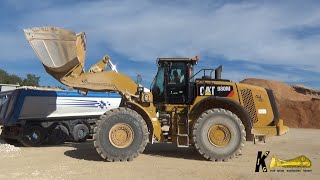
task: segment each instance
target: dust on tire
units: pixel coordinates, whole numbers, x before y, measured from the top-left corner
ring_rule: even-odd
[[[128,108],[120,107],[121,108],[112,109],[101,116],[97,123],[97,125],[94,129],[93,140],[94,138],[94,145],[97,151],[104,160],[109,161],[130,161],[134,158],[138,157],[139,154],[143,152],[147,144],[148,140],[148,129],[143,117],[133,110]],[[109,132],[112,127],[118,123],[125,123],[129,125],[133,129],[134,133],[134,138],[132,143],[128,147],[124,148],[117,148],[111,144],[109,137]]]
[[[211,109],[204,112],[202,114],[194,124],[192,134],[194,145],[198,152],[205,158],[212,161],[226,161],[232,158],[237,154],[241,154],[241,148],[243,147],[246,140],[246,135],[245,128],[240,119],[233,113],[227,110],[215,108],[216,109]],[[225,147],[217,147],[210,145],[209,139],[205,140],[204,134],[209,132],[204,132],[210,128],[210,122],[211,126],[215,123],[222,124],[226,126],[231,129],[232,136],[230,144]]]

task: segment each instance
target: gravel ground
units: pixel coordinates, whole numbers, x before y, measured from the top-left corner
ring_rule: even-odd
[[[20,151],[20,148],[18,147],[12,146],[14,145],[7,144],[4,140],[0,139],[0,153],[9,153],[16,152]]]
[[[145,152],[131,162],[123,162],[111,163],[102,161],[93,146],[93,142],[90,140],[84,143],[67,143],[61,146],[32,148],[20,147],[20,151],[14,151],[7,153],[0,152],[0,179],[131,179],[226,179],[320,179],[320,142],[318,139],[320,134],[320,130],[312,129],[291,129],[286,135],[267,139],[266,144],[260,143],[255,145],[251,142],[247,142],[243,150],[243,154],[227,162],[211,162],[205,160],[191,148],[177,148],[173,145],[167,144],[160,144],[148,145]],[[307,156],[312,162],[311,172],[254,172],[257,154],[257,151],[266,151],[269,150],[270,154],[265,161],[268,168],[272,156],[275,155],[283,160],[294,158],[301,155]],[[6,156],[11,153],[15,156]]]
[[[20,150],[20,148],[6,143],[3,139],[0,139],[0,155],[1,153],[0,158],[1,156],[5,156],[14,157]],[[0,135],[1,133],[1,125],[0,127]]]

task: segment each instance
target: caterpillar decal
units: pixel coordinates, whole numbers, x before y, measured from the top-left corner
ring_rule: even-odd
[[[198,91],[198,95],[201,96],[214,96],[225,97],[229,97],[233,95],[234,93],[233,86],[225,85],[200,85]]]

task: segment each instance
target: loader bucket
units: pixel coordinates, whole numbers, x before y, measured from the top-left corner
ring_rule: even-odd
[[[76,35],[73,31],[66,30],[61,28],[51,27],[40,27],[38,28],[24,29],[25,36],[40,60],[49,74],[57,79],[59,79],[76,67],[81,66],[82,68],[82,72],[84,72],[84,67],[86,48],[86,41],[84,33],[80,33]]]
[[[88,72],[85,72],[84,68],[86,49],[86,41],[84,33],[76,34],[72,31],[56,27],[40,27],[38,28],[24,29],[25,36],[40,60],[48,74],[49,74],[63,84],[69,87],[79,90],[84,94],[88,91],[107,91],[118,92],[127,97],[127,98],[136,97],[136,95],[138,84],[129,77],[123,74],[119,73],[111,62],[109,56],[104,56],[104,58],[91,67]],[[110,66],[112,71],[106,69],[106,65]]]

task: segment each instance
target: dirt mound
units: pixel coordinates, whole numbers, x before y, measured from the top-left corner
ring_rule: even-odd
[[[319,90],[315,90],[311,88],[301,85],[292,85],[292,86],[295,90],[297,92],[301,94],[307,95],[307,96],[312,98],[315,99],[319,99],[320,101],[320,92]]]
[[[275,97],[279,110],[280,116],[284,121],[285,125],[290,127],[311,128],[320,128],[320,91],[309,88],[302,85],[290,85],[280,82],[272,80],[254,79],[246,79],[240,82],[242,83],[249,84],[271,89],[273,90]]]

